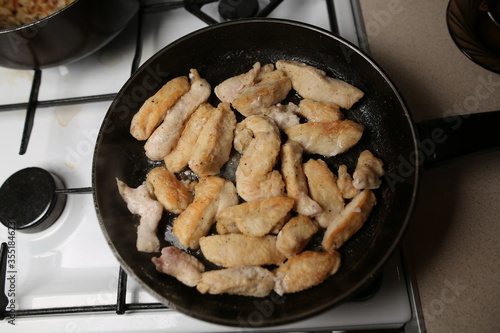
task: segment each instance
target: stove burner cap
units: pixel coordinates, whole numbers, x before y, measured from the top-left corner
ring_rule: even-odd
[[[248,18],[253,17],[258,13],[259,7],[258,0],[222,0],[219,2],[218,9],[219,13],[223,18],[232,20],[233,19]]]
[[[32,233],[41,231],[47,228],[51,225],[58,219],[64,208],[66,201],[66,195],[57,194],[54,190],[64,188],[63,182],[55,175],[43,169],[35,167],[30,167],[19,171],[8,178],[0,188],[0,222],[7,227],[26,233]]]

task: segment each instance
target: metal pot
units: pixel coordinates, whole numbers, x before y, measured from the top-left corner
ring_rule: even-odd
[[[79,59],[95,51],[107,43],[121,31],[130,21],[138,11],[140,4],[138,0],[77,0],[54,14],[30,24],[15,28],[0,31],[0,66],[17,69],[42,69],[68,63]]]

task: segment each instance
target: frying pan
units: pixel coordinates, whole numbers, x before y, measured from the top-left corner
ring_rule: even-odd
[[[421,145],[415,126],[402,98],[394,85],[383,71],[368,57],[348,42],[319,28],[300,23],[276,19],[250,19],[218,24],[192,33],[165,47],[141,66],[120,91],[105,117],[97,140],[93,163],[93,189],[95,205],[105,237],[126,272],[134,277],[152,294],[165,304],[193,317],[218,324],[247,327],[279,325],[299,320],[318,313],[352,297],[372,280],[397,247],[406,228],[414,205],[420,170],[426,154],[437,160],[437,145],[445,142],[443,133],[436,134],[430,121],[422,127],[431,134],[431,144]],[[151,262],[152,254],[138,252],[135,246],[138,218],[129,212],[116,187],[116,177],[135,188],[143,182],[148,171],[156,165],[144,156],[144,142],[138,142],[129,133],[131,118],[143,102],[169,80],[188,73],[190,68],[196,68],[214,87],[228,77],[248,71],[256,61],[273,63],[281,59],[298,60],[322,69],[330,76],[341,78],[364,91],[366,95],[352,109],[344,112],[346,117],[367,126],[365,132],[359,143],[345,154],[326,160],[333,171],[341,164],[346,164],[352,173],[361,150],[369,149],[384,161],[386,173],[383,184],[376,192],[378,203],[369,219],[358,233],[341,248],[342,266],[338,272],[320,285],[304,291],[280,297],[274,293],[265,298],[224,295],[201,295],[196,289],[187,287],[172,277],[157,272]],[[157,233],[164,246],[168,245],[169,226],[174,216],[165,213]],[[452,117],[439,123],[456,125],[461,118]],[[314,239],[310,247],[317,250],[320,239]],[[291,94],[287,100],[297,102],[298,96]],[[218,99],[212,95],[210,102],[217,106]]]
[[[75,61],[95,51],[104,45],[123,30],[139,9],[139,0],[77,0],[55,13],[35,22],[15,28],[0,30],[0,66],[17,69],[41,69],[55,66]]]

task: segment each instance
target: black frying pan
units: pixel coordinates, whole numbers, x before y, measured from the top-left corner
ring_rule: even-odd
[[[253,19],[220,24],[208,27],[182,38],[163,49],[145,63],[124,86],[111,106],[101,128],[95,151],[93,167],[93,183],[95,204],[102,228],[110,245],[126,271],[137,279],[150,292],[167,305],[189,315],[206,321],[232,326],[277,325],[299,320],[317,313],[351,297],[372,279],[397,247],[408,223],[416,195],[419,173],[424,155],[434,155],[436,144],[430,154],[420,146],[411,117],[398,91],[381,69],[369,58],[347,42],[319,28],[289,21],[262,19]],[[134,188],[142,183],[147,172],[154,166],[144,155],[143,142],[136,141],[129,133],[130,119],[145,100],[170,79],[188,73],[190,68],[196,68],[214,87],[224,79],[248,71],[257,60],[263,63],[274,62],[281,59],[290,59],[302,61],[326,71],[329,75],[343,79],[364,91],[366,96],[350,110],[345,112],[346,117],[363,124],[367,128],[360,142],[346,154],[327,160],[334,171],[341,164],[347,164],[352,172],[359,154],[363,149],[369,149],[384,161],[387,174],[381,188],[376,191],[378,202],[370,218],[359,232],[341,248],[342,266],[339,272],[320,285],[305,291],[280,297],[274,294],[264,299],[239,296],[219,295],[201,295],[193,288],[186,287],[174,278],[157,272],[151,262],[151,254],[140,253],[135,249],[137,217],[130,214],[117,190],[115,176]],[[159,235],[161,240],[173,216],[166,214],[160,224]],[[443,123],[456,124],[460,118],[453,118]],[[432,124],[427,123],[425,128],[433,134]],[[211,102],[215,105],[219,102],[213,96]],[[289,100],[296,101],[297,96],[290,96]],[[163,247],[169,244],[163,240]]]

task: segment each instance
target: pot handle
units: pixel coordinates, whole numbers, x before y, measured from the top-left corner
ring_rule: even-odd
[[[424,161],[424,167],[431,167],[464,155],[472,153],[500,148],[500,111],[487,112],[446,117],[437,119],[425,120],[417,123],[417,130],[420,137],[418,144],[420,153]]]

